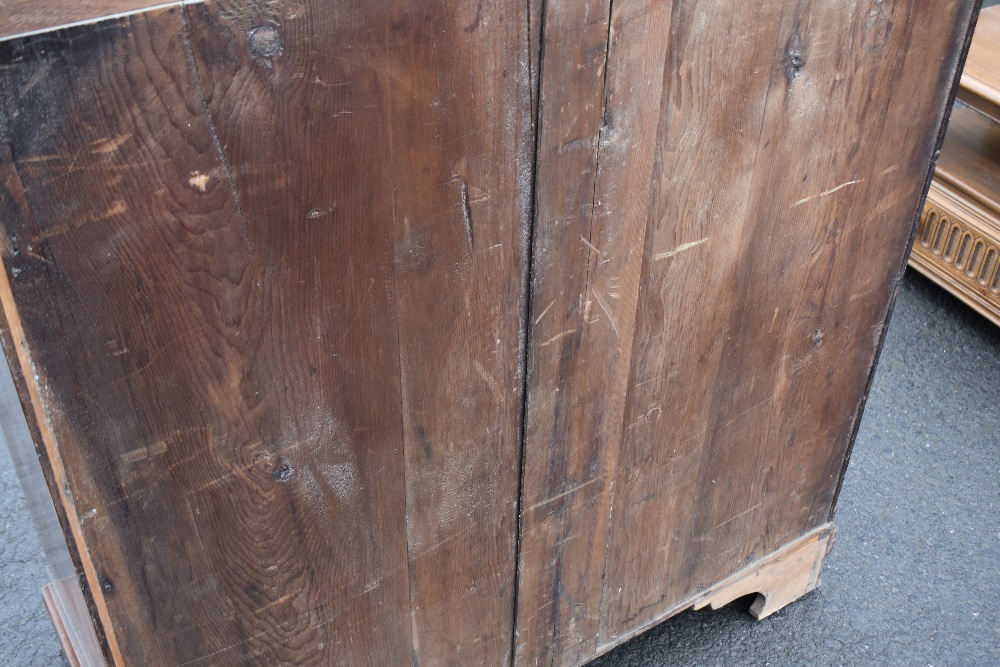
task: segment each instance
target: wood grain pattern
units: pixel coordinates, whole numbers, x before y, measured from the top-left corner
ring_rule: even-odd
[[[341,664],[580,664],[679,610],[754,586],[797,592],[814,583],[821,558],[784,558],[826,530],[975,11],[976,0],[769,0],[738,8],[721,0],[379,2],[213,0],[0,43],[0,240],[3,340],[110,659],[118,665]]]
[[[1000,123],[1000,7],[992,7],[982,10],[977,24],[975,34],[961,77],[961,87],[958,92],[958,99]]]
[[[595,210],[596,167],[603,119],[609,14],[606,0],[582,2],[544,2],[537,152],[536,197],[528,396],[535,396],[527,405],[519,560],[516,665],[595,637],[597,625],[579,617],[572,603],[561,602],[553,592],[565,590],[567,600],[589,600],[600,594],[587,574],[601,566],[600,535],[581,535],[581,542],[567,554],[566,539],[594,524],[605,511],[597,501],[601,488],[582,488],[584,503],[576,501],[581,483],[592,479],[605,468],[600,443],[584,439],[584,434],[595,430],[591,418],[602,414],[598,405],[585,410],[584,402],[589,395],[602,396],[598,389],[605,380],[605,369],[596,364],[589,375],[585,368],[585,355],[573,353],[584,342],[580,319],[584,304],[583,290],[564,291],[585,284],[592,264],[591,229]],[[583,446],[548,457],[538,455],[551,439],[572,436]],[[572,648],[574,655],[583,660],[590,651]],[[566,401],[567,410],[555,411],[556,404]],[[573,562],[563,563],[566,555],[573,555]]]
[[[70,2],[63,0],[0,0],[0,38],[6,38],[61,28],[74,24],[93,23],[112,16],[143,11],[156,7],[170,5],[179,6],[184,2],[198,2],[202,0],[74,0]]]
[[[724,2],[614,3],[601,136],[588,156],[560,171],[559,145],[576,137],[564,119],[594,116],[590,81],[575,82],[559,68],[583,41],[559,42],[588,22],[563,11],[559,35],[547,21],[543,51],[538,198],[519,604],[519,664],[577,664],[597,646],[610,646],[669,615],[678,604],[829,520],[842,467],[898,281],[975,2],[843,3],[772,0],[735,12]],[[591,200],[579,192],[596,169],[596,182]]]
[[[331,5],[318,3],[223,3],[170,9],[2,44],[3,253],[9,290],[3,308],[37,398],[33,403],[55,459],[70,472],[60,487],[116,664],[504,664],[510,659],[527,230],[531,172],[527,19],[523,3]]]

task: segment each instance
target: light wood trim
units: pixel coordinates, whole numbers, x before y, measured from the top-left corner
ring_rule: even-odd
[[[7,271],[0,267],[0,310],[4,316],[13,346],[13,358],[7,359],[10,364],[18,363],[35,417],[41,439],[44,446],[59,495],[58,500],[64,509],[71,533],[66,540],[73,540],[78,551],[86,579],[95,603],[111,654],[111,658],[116,664],[125,665],[95,568],[80,526],[79,514],[69,490],[69,482],[56,441],[56,437],[48,417],[35,374],[35,368],[14,299]]]
[[[690,598],[648,623],[599,646],[594,657],[604,654],[632,638],[688,609],[700,610],[707,606],[715,610],[744,595],[756,592],[760,595],[750,609],[750,614],[760,621],[819,586],[821,569],[834,543],[837,528],[831,523],[826,523],[770,554],[756,561],[708,589]]]
[[[936,179],[932,182],[921,218],[909,263],[914,268],[939,284],[996,325],[1000,326],[1000,219],[993,210],[985,207],[946,181]]]
[[[961,88],[958,93],[958,99],[1000,123],[1000,7],[993,7],[981,11],[979,19],[961,79]]]
[[[758,596],[749,611],[758,621],[776,612],[819,586],[821,568],[834,543],[835,529],[830,523],[806,535],[795,542],[746,568],[720,583],[694,603],[693,608],[697,610],[709,605],[712,610],[717,609],[740,597],[757,592]]]

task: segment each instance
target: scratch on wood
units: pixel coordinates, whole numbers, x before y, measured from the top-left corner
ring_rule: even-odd
[[[447,543],[461,536],[476,527],[475,525],[469,525],[461,530],[414,555],[411,559],[415,560],[421,558],[439,549]]]
[[[461,196],[463,219],[467,237],[470,247],[473,243],[473,234],[472,217],[468,191],[468,187],[467,182],[463,181],[461,188]]]
[[[710,532],[715,530],[753,511],[762,506],[763,503],[758,503],[758,504],[744,511],[739,513],[720,523],[713,527]]]
[[[595,483],[603,479],[604,475],[601,476],[580,484],[558,494],[536,503],[528,508],[528,511],[532,511],[548,504]]]
[[[502,397],[502,391],[497,381],[478,360],[473,360],[474,366],[480,376],[488,386],[496,401],[499,403]]]
[[[615,320],[613,316],[612,316],[596,290],[591,290],[598,304],[608,317],[617,340],[619,337],[620,339],[619,331]]]
[[[545,342],[540,344],[540,347],[544,347],[564,337],[572,334],[576,332],[576,329],[572,329],[563,332],[551,338]]]
[[[314,208],[309,210],[306,217],[311,220],[320,218],[332,213],[336,206],[332,206],[324,209]]]
[[[537,325],[543,318],[556,302],[556,299],[553,299],[552,301],[535,320],[534,324]]]
[[[793,207],[798,206],[809,201],[823,197],[836,192],[846,187],[863,182],[866,179],[855,179],[857,180],[852,180],[825,191],[818,194],[801,199],[793,204]]]
[[[581,235],[580,238],[581,240],[587,247],[600,256],[602,254],[600,250],[589,241]]]
[[[686,243],[676,247],[672,250],[665,252],[656,254],[654,257],[655,260],[660,260],[668,258],[690,249],[696,247],[709,241],[711,237],[706,237],[695,241]]]

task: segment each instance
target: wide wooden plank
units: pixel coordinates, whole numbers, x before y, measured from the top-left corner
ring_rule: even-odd
[[[688,543],[696,516],[708,510],[699,497],[705,486],[714,484],[698,466],[700,459],[684,460],[684,453],[703,454],[702,440],[712,415],[713,392],[736,384],[719,366],[727,338],[738,351],[751,335],[772,336],[768,330],[731,331],[731,300],[737,299],[735,274],[749,243],[740,230],[741,221],[757,213],[750,199],[769,88],[781,71],[782,52],[795,16],[781,2],[760,3],[742,12],[727,12],[719,2],[692,3],[670,23],[671,58],[662,72],[670,93],[664,98],[656,138],[658,157],[657,185],[643,212],[650,235],[641,257],[643,276],[631,372],[627,387],[628,405],[621,436],[621,463],[618,471],[602,611],[602,643],[634,625],[644,611],[648,613],[673,586],[689,586],[696,591],[713,582],[686,580],[698,555],[679,554],[673,542]],[[711,58],[722,41],[729,43],[729,59]],[[722,488],[742,504],[747,498],[729,483]],[[769,393],[775,388],[763,381],[756,390]],[[736,416],[753,405],[749,403],[730,413]],[[713,67],[693,67],[691,63],[712,63]],[[699,30],[698,25],[711,25],[711,30]]]
[[[284,660],[335,655],[339,633],[323,621],[334,612],[346,637],[380,626],[386,657],[408,655],[409,632],[403,536],[378,546],[352,545],[356,568],[309,563],[303,550],[374,530],[403,535],[403,474],[383,442],[399,438],[398,406],[380,402],[399,391],[396,356],[388,356],[371,379],[372,360],[396,341],[378,322],[392,301],[388,290],[369,295],[369,282],[388,273],[391,244],[371,231],[348,241],[383,259],[367,262],[364,285],[350,285],[343,301],[358,309],[359,331],[345,341],[350,357],[328,347],[351,332],[348,317],[329,317],[326,341],[295,335],[301,316],[325,312],[321,304],[296,301],[345,287],[333,261],[344,240],[326,239],[325,276],[316,262],[309,291],[270,278],[291,273],[264,234],[275,227],[266,217],[253,224],[243,217],[193,72],[180,11],[171,11],[9,47],[32,63],[4,86],[18,103],[7,138],[18,183],[4,204],[26,203],[6,214],[9,275],[25,338],[46,395],[40,405],[68,474],[71,503],[93,564],[93,586],[106,610],[105,627],[129,664],[181,664],[209,657],[222,664],[253,659]],[[358,476],[383,484],[368,498],[351,498],[351,489],[334,486],[336,472],[350,454]],[[348,605],[331,604],[387,577],[385,583]],[[32,123],[55,108],[65,114],[47,128]],[[396,475],[374,478],[373,472],[387,465]],[[354,441],[349,452],[337,451],[342,438]],[[318,529],[332,524],[343,526],[336,533]]]
[[[559,62],[573,59],[561,42],[588,21],[565,13],[545,24],[541,80],[540,155],[524,492],[522,582],[519,594],[520,664],[577,664],[683,607],[708,587],[828,521],[887,316],[899,279],[975,3],[970,1],[897,3],[770,0],[734,12],[730,2],[691,0],[665,10],[659,2],[614,3],[601,138],[593,157],[559,173],[559,143],[573,139],[564,120],[591,117],[593,98],[571,88]],[[598,171],[591,201],[574,191]],[[573,202],[565,213],[545,202]],[[530,625],[542,639],[524,637]]]
[[[114,660],[121,664],[297,664],[506,663],[510,659],[514,587],[514,554],[531,139],[527,16],[523,4],[503,0],[476,8],[406,3],[333,5],[318,1],[285,5],[221,2],[162,11],[3,44],[2,121],[4,311],[57,477]]]

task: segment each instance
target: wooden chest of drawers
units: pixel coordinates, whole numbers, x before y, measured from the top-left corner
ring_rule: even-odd
[[[833,536],[832,512],[976,9],[972,0],[861,1],[444,1],[214,0],[162,6],[94,23],[18,37],[9,23],[0,47],[0,288],[4,347],[82,590],[74,594],[87,613],[63,624],[93,631],[101,656],[69,641],[74,660],[131,665],[342,664],[577,665],[676,613],[760,591],[755,613],[765,616],[814,587]]]

